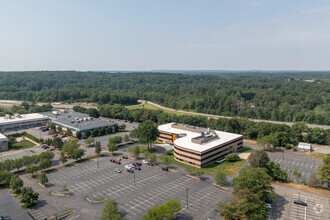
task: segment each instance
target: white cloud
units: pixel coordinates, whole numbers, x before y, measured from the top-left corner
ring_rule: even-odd
[[[301,14],[306,14],[317,13],[321,12],[330,11],[330,6],[324,6],[326,7],[322,7],[310,9],[302,11]]]

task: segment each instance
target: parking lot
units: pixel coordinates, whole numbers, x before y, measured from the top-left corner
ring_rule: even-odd
[[[278,185],[273,186],[275,189],[277,200],[273,207],[271,211],[272,215],[271,219],[302,220],[326,220],[330,219],[330,201],[329,197],[323,196],[316,194],[296,189],[286,187]],[[306,206],[298,205],[293,202],[295,200],[300,200],[308,204]]]
[[[321,159],[313,158],[297,155],[288,154],[278,153],[268,153],[270,160],[280,164],[281,168],[281,169],[285,169],[289,170],[292,169],[300,172],[302,177],[298,177],[290,173],[289,177],[292,181],[299,182],[303,179],[303,176],[305,179],[307,183],[308,181],[310,176],[313,172],[317,173],[318,172],[317,168],[324,163],[322,161]]]
[[[150,208],[164,204],[169,200],[178,200],[181,202],[182,210],[180,214],[187,219],[201,219],[210,212],[214,212],[217,203],[225,200],[230,196],[231,192],[212,185],[213,180],[209,179],[201,181],[188,177],[183,173],[168,172],[161,170],[161,166],[149,166],[145,164],[142,165],[142,170],[135,170],[135,174],[127,172],[124,166],[133,162],[131,159],[123,160],[121,165],[110,162],[110,157],[104,157],[99,159],[99,169],[95,160],[90,160],[73,166],[60,169],[48,175],[50,186],[49,188],[42,188],[37,186],[37,180],[30,182],[31,186],[37,190],[40,194],[39,198],[38,215],[50,217],[70,209],[76,210],[75,214],[71,217],[79,216],[79,219],[100,219],[105,202],[95,203],[90,203],[87,198],[95,200],[99,199],[103,197],[110,199],[114,198],[118,203],[118,207],[125,219],[141,219],[141,217]],[[63,187],[65,183],[72,194],[70,197],[62,197],[51,195],[53,191],[60,191]],[[116,173],[113,168],[120,168],[123,173]],[[188,207],[186,207],[187,193],[188,188]],[[37,216],[33,216],[37,219],[42,219]]]

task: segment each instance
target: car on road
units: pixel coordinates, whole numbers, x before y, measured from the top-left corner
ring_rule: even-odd
[[[135,172],[131,169],[127,169],[128,172],[133,173]]]
[[[119,161],[115,161],[116,164],[121,164],[121,162]]]
[[[142,160],[142,163],[148,164],[148,161],[146,160]]]
[[[294,200],[294,204],[305,206],[307,206],[307,203],[304,202],[300,200]]]
[[[166,167],[162,167],[162,170],[167,171],[168,171],[168,168]]]
[[[123,159],[128,159],[128,157],[126,156],[122,156]]]
[[[115,172],[120,173],[121,173],[121,170],[119,168],[115,168]]]

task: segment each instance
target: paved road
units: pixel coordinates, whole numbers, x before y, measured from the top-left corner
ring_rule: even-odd
[[[176,110],[171,108],[165,107],[150,101],[142,100],[137,100],[141,103],[147,103],[155,106],[165,110],[174,111],[183,113],[187,113],[192,114],[204,116],[211,118],[216,118],[214,119],[221,118],[231,118],[233,117],[226,116],[222,116],[209,114],[192,112],[180,110]],[[285,124],[289,126],[291,126],[295,123],[293,122],[288,122],[276,121],[257,119],[253,119],[249,118],[248,120],[258,122],[264,122],[280,124]],[[310,124],[306,124],[308,127],[313,128],[317,127],[325,129],[330,129],[330,126],[324,125]]]

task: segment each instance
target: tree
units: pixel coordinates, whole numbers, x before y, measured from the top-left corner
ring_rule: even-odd
[[[68,128],[67,130],[66,128],[65,135],[70,136],[72,135],[72,133],[71,129]]]
[[[120,125],[119,125],[118,129],[124,131],[126,129],[126,125],[124,124]]]
[[[42,169],[46,169],[50,167],[51,167],[52,163],[51,160],[47,159],[42,159],[39,164],[39,167]]]
[[[254,168],[263,167],[267,167],[269,163],[270,160],[266,152],[261,150],[257,150],[252,152],[248,159],[249,160],[249,164]]]
[[[92,137],[93,136],[95,137],[99,135],[99,129],[98,128],[94,128],[92,133]]]
[[[57,129],[58,133],[61,133],[63,130],[62,126],[57,126]]]
[[[13,170],[15,165],[13,160],[7,159],[3,162],[2,163],[2,169],[9,171]]]
[[[268,168],[268,173],[274,180],[278,180],[286,182],[288,179],[288,172],[285,170],[281,170],[280,168],[280,164],[278,163],[275,164],[272,160],[267,168]]]
[[[60,190],[63,194],[67,195],[70,190],[68,189],[66,184],[64,184],[62,189]]]
[[[82,135],[80,131],[77,131],[76,134],[76,138],[81,139]]]
[[[231,162],[239,161],[240,159],[240,157],[236,154],[229,154],[225,156],[226,160],[226,161]]]
[[[105,205],[102,216],[102,220],[121,220],[123,219],[120,214],[120,212],[117,207],[117,202],[113,199],[112,199],[108,201],[107,202]]]
[[[124,142],[129,142],[130,140],[129,136],[126,134],[124,137]]]
[[[114,155],[114,152],[118,150],[118,146],[116,144],[112,143],[108,143],[108,149],[111,154]]]
[[[85,133],[85,138],[88,138],[91,134],[92,133],[88,130],[86,130]]]
[[[319,172],[318,173],[320,182],[323,184],[323,183],[327,183],[327,187],[329,191],[330,174],[330,155],[327,156],[327,157],[323,159],[323,165],[318,167]]]
[[[165,155],[161,158],[162,164],[166,167],[167,167],[171,164],[170,157],[171,156]]]
[[[20,157],[20,159],[15,159],[14,162],[14,168],[18,170],[17,171],[19,171],[19,169],[23,167],[23,161]]]
[[[122,137],[120,136],[116,136],[112,138],[109,138],[108,142],[111,143],[113,143],[117,145],[121,143],[122,143]]]
[[[82,159],[80,158],[84,155],[84,151],[83,150],[79,148],[80,149],[75,149],[72,154],[72,158],[75,159]]]
[[[44,185],[47,185],[45,184],[49,181],[45,173],[41,173],[39,176],[40,183]]]
[[[50,160],[54,158],[55,156],[56,155],[52,152],[50,151],[46,151],[44,152],[43,152],[39,155],[40,159],[46,159]]]
[[[28,173],[32,174],[38,170],[38,166],[34,165],[27,165],[25,168],[25,172]]]
[[[22,186],[23,188],[24,183],[22,179],[16,174],[12,176],[11,175],[10,184],[10,188],[15,191],[16,194],[20,193]]]
[[[10,184],[11,178],[14,174],[12,172],[5,170],[0,170],[0,184],[5,185],[6,185]]]
[[[34,190],[30,187],[24,187],[23,186],[22,191],[21,203],[23,203],[27,204],[27,207],[31,207],[31,206],[35,205],[35,204],[38,199],[39,193],[32,191]]]
[[[148,210],[146,214],[142,216],[142,219],[145,220],[160,220],[164,219],[171,220],[175,218],[177,212],[178,213],[181,209],[181,205],[179,201],[169,200],[166,204],[159,206],[154,207]]]
[[[227,204],[225,204],[221,202],[220,201],[219,206],[222,209],[218,212],[227,220],[238,220],[245,219],[246,207],[245,203],[244,202],[242,203],[237,200],[237,199],[233,199],[235,200],[231,201]]]
[[[14,146],[17,142],[16,138],[13,136],[9,136],[8,140],[8,144],[9,148],[13,148]]]
[[[94,145],[95,139],[94,138],[90,136],[91,137],[88,137],[85,141],[86,144],[90,146],[93,145]]]
[[[156,124],[155,124],[150,121],[147,121],[140,124],[139,127],[131,132],[131,136],[134,137],[138,138],[140,143],[148,144],[148,151],[150,151],[150,148],[152,144],[157,138],[159,135],[158,129]]]
[[[214,177],[215,178],[215,182],[219,184],[221,184],[226,181],[226,176],[224,171],[222,170],[217,170]]]
[[[59,137],[55,137],[54,139],[53,137],[52,145],[56,148],[60,148],[61,149],[64,143],[63,142],[61,138]]]
[[[138,157],[140,153],[140,147],[138,146],[133,146],[130,150],[130,152],[133,156]]]
[[[317,186],[319,181],[318,182],[317,176],[315,172],[314,171],[311,175],[309,180],[308,183],[309,186],[313,187]]]
[[[62,150],[67,154],[71,156],[72,156],[73,152],[77,149],[78,149],[80,145],[76,142],[78,141],[72,140],[67,141],[64,145],[63,144]]]
[[[100,130],[100,135],[105,135],[106,133],[106,127],[101,127]]]
[[[64,165],[65,162],[67,162],[67,160],[64,152],[62,151],[60,154],[60,159],[59,159],[62,164]]]

